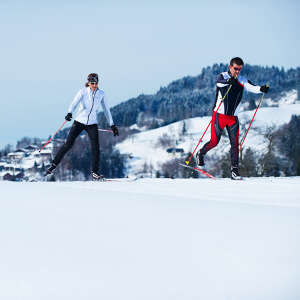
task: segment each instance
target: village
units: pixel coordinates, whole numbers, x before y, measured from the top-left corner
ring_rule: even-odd
[[[34,144],[29,145],[23,148],[16,149],[16,150],[9,153],[5,156],[1,157],[0,162],[0,180],[17,181],[40,181],[43,177],[43,173],[44,173],[52,158],[53,149],[62,142],[60,140],[56,140],[55,143],[50,143],[44,147],[44,148],[40,153],[40,145]],[[43,144],[47,143],[44,140],[42,143]]]

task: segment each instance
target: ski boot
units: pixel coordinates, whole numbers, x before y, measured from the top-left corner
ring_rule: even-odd
[[[54,169],[55,171],[56,166],[53,162],[47,170],[45,174],[43,175],[45,176],[53,174]]]
[[[200,167],[204,166],[205,165],[204,162],[204,155],[199,152],[201,151],[198,151],[196,155],[196,164]]]
[[[234,180],[241,180],[244,179],[240,176],[239,171],[237,167],[232,167],[231,170],[231,179]]]
[[[99,174],[96,172],[92,172],[92,180],[95,181],[105,181],[105,179],[103,175]]]

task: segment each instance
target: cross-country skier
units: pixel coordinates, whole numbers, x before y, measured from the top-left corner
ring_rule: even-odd
[[[231,178],[235,180],[241,179],[239,172],[239,153],[238,149],[239,141],[239,120],[237,116],[235,116],[235,112],[242,98],[244,88],[253,93],[267,93],[269,89],[268,85],[259,86],[252,83],[246,78],[240,74],[244,64],[243,59],[236,57],[231,59],[229,66],[229,70],[218,75],[216,86],[216,96],[213,109],[211,128],[211,139],[196,153],[196,159],[198,166],[204,166],[204,155],[210,150],[216,146],[220,140],[222,133],[226,126],[231,145]],[[219,106],[222,100],[222,103],[220,107]]]
[[[91,143],[92,159],[92,180],[99,180],[103,179],[103,176],[99,174],[98,170],[99,164],[99,153],[98,124],[97,115],[101,105],[107,120],[110,125],[114,135],[115,136],[119,135],[117,126],[114,124],[109,107],[106,101],[104,91],[98,88],[98,75],[95,73],[90,73],[87,78],[88,82],[85,84],[85,88],[80,89],[78,93],[77,93],[69,107],[68,112],[65,118],[67,121],[71,121],[73,112],[77,109],[76,117],[74,118],[74,122],[70,130],[66,141],[62,147],[61,147],[47,170],[46,175],[51,174],[60,162],[66,153],[70,150],[73,145],[75,140],[84,129],[87,133]]]

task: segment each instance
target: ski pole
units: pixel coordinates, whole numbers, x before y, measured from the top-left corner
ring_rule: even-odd
[[[256,109],[251,121],[249,126],[247,130],[244,135],[240,144],[240,148],[239,151],[243,150],[242,149],[243,144],[245,141],[247,135],[254,120],[256,114],[261,104],[264,97],[264,92],[263,94]]]
[[[104,129],[98,129],[98,131],[107,132],[114,132],[112,130]]]
[[[193,152],[187,161],[185,161],[185,162],[188,166],[198,146],[201,142],[204,136],[210,125],[212,121],[211,119],[205,130],[203,134],[199,140],[199,141]]]
[[[51,141],[61,129],[65,124],[67,121],[66,119],[60,127],[55,133],[43,146],[39,151],[40,153],[42,151],[44,147],[50,143]]]
[[[212,122],[212,121],[211,119],[205,130],[203,134],[199,140],[199,141],[195,148],[193,152],[187,161],[185,161],[185,162],[188,166],[196,150],[201,142],[209,127]],[[217,113],[223,101],[226,97],[230,90],[232,86],[231,84],[224,96],[221,100],[219,105],[216,111]]]

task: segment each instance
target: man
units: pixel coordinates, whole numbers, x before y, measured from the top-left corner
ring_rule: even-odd
[[[239,152],[238,148],[239,142],[239,121],[237,116],[235,116],[235,112],[242,99],[244,88],[253,93],[267,93],[269,89],[268,85],[258,86],[253,84],[246,78],[240,75],[242,69],[244,64],[243,59],[236,57],[231,59],[229,67],[229,70],[218,75],[216,86],[217,86],[212,118],[211,129],[211,140],[203,146],[196,155],[196,159],[198,166],[204,166],[204,155],[218,144],[222,133],[226,126],[231,145],[231,179],[236,180],[242,179],[239,173]]]

